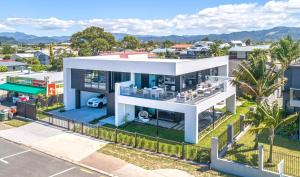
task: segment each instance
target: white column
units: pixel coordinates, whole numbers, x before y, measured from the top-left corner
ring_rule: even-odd
[[[130,75],[131,80],[134,84],[135,82],[135,73],[131,72]]]
[[[72,89],[71,86],[71,69],[69,68],[64,68],[63,74],[64,82],[64,95],[63,93],[64,101],[64,105],[66,110],[76,109],[75,108],[75,104],[76,106],[75,99],[75,89]]]
[[[231,96],[226,99],[226,109],[227,111],[232,113],[235,114],[236,112],[236,94],[235,94]]]
[[[258,147],[259,151],[258,158],[258,166],[260,170],[263,170],[264,168],[264,152],[263,145],[259,145]]]
[[[214,165],[215,161],[216,163],[219,157],[218,146],[218,139],[217,137],[213,137],[211,141],[212,141],[211,148],[211,165]]]
[[[197,108],[195,108],[193,109],[187,110],[185,113],[184,121],[185,125],[184,134],[185,142],[194,143],[198,143],[198,117]]]

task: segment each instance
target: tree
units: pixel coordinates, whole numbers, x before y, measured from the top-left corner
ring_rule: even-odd
[[[263,115],[263,122],[262,126],[257,128],[258,130],[267,129],[269,132],[269,144],[270,146],[268,163],[272,163],[273,159],[273,154],[272,156],[274,140],[275,136],[275,131],[278,127],[282,126],[286,126],[297,120],[298,116],[299,116],[298,113],[295,113],[285,118],[284,117],[280,108],[277,101],[275,101],[270,105],[266,102],[258,106],[257,110]]]
[[[9,60],[11,57],[11,55],[7,54],[5,55],[4,55],[3,59],[5,60]]]
[[[63,59],[67,57],[75,57],[75,55],[71,53],[67,53],[66,51],[62,51],[64,52],[55,57],[51,66],[50,70],[55,71],[62,71],[63,69]]]
[[[249,46],[251,45],[251,39],[247,39],[245,42],[246,45]]]
[[[109,32],[105,32],[103,28],[95,27],[89,27],[82,31],[74,34],[72,35],[70,40],[72,48],[78,50],[80,56],[97,55],[98,55],[103,51],[107,51],[111,50],[115,45],[116,47],[116,42],[114,36],[110,33]]]
[[[171,41],[169,40],[167,40],[162,43],[163,48],[169,48],[175,44]]]
[[[248,60],[244,60],[239,66],[238,69],[234,70],[233,73],[234,79],[232,80],[232,84],[238,87],[246,94],[256,101],[256,106],[258,106],[264,101],[279,88],[285,83],[285,80],[278,81],[279,75],[280,77],[285,70],[278,69],[274,63],[268,63],[267,58],[264,52],[258,50],[253,53],[255,54],[250,54]],[[256,128],[260,125],[264,118],[258,113],[249,119],[254,123],[254,127]],[[258,135],[259,131],[254,131],[256,136],[255,143],[255,149],[258,145]]]
[[[156,43],[152,40],[148,41],[147,42],[143,44],[143,48],[144,47],[146,51],[150,51],[154,49],[157,45],[157,43]]]
[[[4,45],[2,48],[2,54],[7,55],[13,54],[15,51],[16,50],[9,45]]]
[[[49,46],[49,56],[50,64],[52,64],[54,56],[53,53],[53,47],[51,43]]]
[[[134,36],[131,36],[127,35],[123,38],[122,43],[122,47],[125,49],[130,49],[134,50],[140,47],[140,43],[138,39]]]
[[[210,52],[212,56],[221,56],[222,54],[222,50],[220,48],[220,43],[219,42],[215,42],[211,45],[210,46]]]
[[[8,70],[9,69],[5,66],[0,66],[0,72],[7,72]]]
[[[275,61],[280,62],[281,66],[286,69],[291,63],[299,58],[300,54],[300,41],[296,41],[296,42],[290,37],[292,36],[288,36],[284,38],[283,38],[277,42],[276,42],[272,44],[271,49],[272,59]]]
[[[206,38],[205,36],[202,40],[201,38],[201,41],[209,41],[209,39],[207,35]]]

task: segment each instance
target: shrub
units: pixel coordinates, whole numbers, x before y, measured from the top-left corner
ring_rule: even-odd
[[[8,70],[7,66],[0,66],[0,72],[7,72]]]

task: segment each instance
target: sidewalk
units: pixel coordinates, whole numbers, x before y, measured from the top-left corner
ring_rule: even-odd
[[[107,155],[100,153],[96,152],[81,161],[80,162],[80,163],[100,170],[105,171],[111,174],[122,177],[174,177],[178,176],[183,177],[191,177],[193,176],[187,173],[187,172],[175,169],[167,169],[151,170],[147,170],[132,164],[126,162],[120,159]]]

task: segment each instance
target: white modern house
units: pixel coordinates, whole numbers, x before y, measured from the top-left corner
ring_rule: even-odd
[[[105,56],[82,57],[64,58],[64,102],[66,110],[79,109],[86,104],[86,100],[98,94],[105,94],[107,97],[107,112],[113,116],[115,126],[119,126],[130,121],[137,121],[141,123],[150,124],[156,122],[167,128],[173,128],[181,125],[184,132],[184,138],[186,142],[194,143],[198,143],[198,133],[203,119],[207,119],[211,122],[210,118],[205,117],[202,113],[223,101],[226,101],[226,110],[235,113],[236,95],[236,89],[230,83],[230,79],[228,76],[228,56],[217,57],[201,59],[150,59],[145,55],[129,55],[125,58],[121,58],[120,55],[109,55]]]

